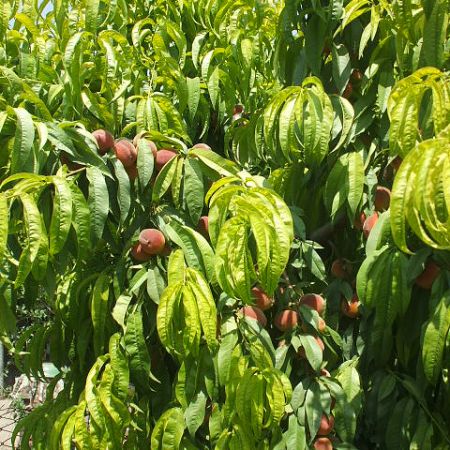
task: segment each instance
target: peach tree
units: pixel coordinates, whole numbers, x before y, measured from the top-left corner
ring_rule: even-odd
[[[59,374],[49,381],[45,402],[18,422],[13,439],[20,434],[20,448],[49,449],[363,449],[447,449],[450,443],[450,97],[448,7],[447,0],[324,0],[198,1],[3,0],[0,13],[0,337],[21,373],[44,379],[43,362],[53,362]],[[63,380],[63,392],[54,393],[58,380]]]

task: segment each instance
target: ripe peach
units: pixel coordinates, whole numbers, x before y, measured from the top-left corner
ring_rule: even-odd
[[[324,368],[320,370],[320,375],[326,377],[331,377],[331,375],[329,371],[326,369]]]
[[[242,114],[244,111],[244,106],[240,104],[236,104],[233,109],[233,115],[240,114]]]
[[[317,325],[317,331],[320,331],[318,332],[323,333],[326,329],[326,322],[320,317],[319,317]],[[306,333],[310,332],[311,327],[305,323],[302,323],[301,328],[304,333]]]
[[[84,167],[83,165],[76,163],[70,160],[70,156],[66,153],[62,151],[61,150],[60,156],[59,158],[62,164],[67,166],[70,171],[78,170]]]
[[[162,256],[169,256],[171,254],[172,250],[172,248],[166,243],[163,249],[160,254]]]
[[[344,259],[341,258],[334,261],[333,262],[331,268],[331,274],[337,278],[345,279],[352,275],[352,267],[351,263]]]
[[[378,220],[379,216],[377,212],[375,212],[365,220],[363,227],[363,234],[367,239],[372,229],[375,225]]]
[[[211,150],[211,147],[208,145],[204,143],[199,143],[195,144],[192,148],[198,149]]]
[[[253,306],[243,306],[239,311],[239,313],[243,316],[248,317],[254,319],[258,321],[263,328],[267,325],[267,319],[265,315],[262,310],[257,307]]]
[[[415,279],[415,284],[424,289],[430,290],[435,280],[440,274],[440,269],[438,265],[431,260],[426,263],[424,271]]]
[[[314,443],[314,449],[317,450],[333,450],[333,446],[332,443],[329,438],[325,437],[321,437],[317,439],[316,439]]]
[[[209,231],[208,233],[209,227],[209,221],[208,216],[201,216],[197,225],[197,230],[205,239],[209,239]]]
[[[324,414],[321,419],[320,426],[318,430],[317,435],[321,436],[325,436],[329,434],[332,430],[334,426],[334,418],[332,414],[328,417]]]
[[[350,302],[349,303],[346,299],[342,299],[341,304],[341,312],[346,316],[352,318],[356,318],[359,314],[359,308],[360,302],[356,294],[352,297],[352,298]]]
[[[137,158],[137,151],[132,142],[127,139],[120,139],[115,142],[114,147],[116,156],[118,160],[122,162],[123,166],[126,168],[133,166],[136,162]]]
[[[312,293],[311,294],[307,294],[302,296],[299,300],[300,304],[307,306],[315,310],[320,314],[318,315],[322,315],[325,309],[325,301],[322,296]]]
[[[139,241],[141,245],[143,250],[150,255],[154,255],[159,254],[164,250],[165,244],[165,238],[163,234],[159,230],[155,229],[145,229],[141,231],[139,237]]]
[[[158,172],[173,158],[178,154],[174,150],[166,149],[162,149],[156,152],[156,169]]]
[[[266,292],[264,292],[261,288],[257,287],[253,287],[251,290],[253,299],[254,299],[257,306],[263,311],[270,309],[273,305],[274,301],[273,298],[269,297]]]
[[[320,333],[323,333],[326,329],[326,322],[320,316],[318,320],[317,328]]]
[[[298,313],[293,310],[284,310],[279,313],[275,316],[274,324],[279,330],[283,332],[291,330],[297,326],[298,322]]]
[[[101,156],[102,155],[106,154],[110,149],[114,147],[114,138],[112,134],[108,131],[103,129],[98,129],[94,131],[93,130],[92,134],[96,140],[98,147],[98,152]]]
[[[395,172],[398,171],[402,162],[403,161],[401,157],[398,156],[397,155],[391,163],[391,167],[392,166]]]
[[[351,96],[353,92],[353,84],[349,81],[342,95],[343,98],[349,99]]]
[[[138,170],[136,165],[133,165],[129,167],[124,168],[127,173],[131,181],[133,181],[137,178],[138,174]]]
[[[374,203],[376,212],[377,211],[384,211],[388,209],[390,204],[391,191],[387,188],[382,186],[378,186],[376,190],[375,198]]]
[[[363,230],[363,226],[365,221],[367,218],[365,213],[363,212],[361,212],[359,216],[360,217],[355,218],[354,223],[354,227],[359,230]]]
[[[351,79],[355,82],[360,82],[363,78],[363,73],[358,69],[354,69],[351,75]]]
[[[325,346],[321,338],[316,336],[315,335],[315,339],[319,346],[322,351],[326,350],[325,349]]]
[[[151,256],[148,253],[144,252],[144,251],[140,243],[136,243],[131,249],[130,253],[133,258],[137,261],[140,262],[144,262],[149,260]]]

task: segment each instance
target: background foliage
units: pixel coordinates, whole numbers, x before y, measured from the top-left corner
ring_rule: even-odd
[[[66,389],[54,400],[51,393],[57,379],[50,386],[47,402],[20,422],[16,431],[23,431],[22,448],[51,449],[67,448],[300,449],[312,447],[324,416],[335,417],[330,437],[336,449],[444,449],[450,446],[450,349],[450,110],[448,6],[447,0],[288,0],[284,1],[4,0],[0,6],[0,334],[22,372],[42,377],[42,360],[51,360],[60,370]],[[175,149],[178,155],[158,172],[147,140],[138,141],[137,177],[130,176],[112,151],[100,157],[92,132],[99,127],[131,140],[142,131],[161,148]],[[173,252],[138,264],[129,255],[141,229],[151,227],[161,229]],[[251,288],[257,284],[276,299],[264,326],[242,314],[241,306],[253,304]],[[367,241],[358,227],[361,212],[367,217],[374,213],[377,185],[392,189],[391,206],[380,216]],[[320,331],[317,312],[300,304],[299,298],[310,292],[324,295],[326,328]],[[299,314],[298,326],[282,332],[275,325],[278,312],[290,308]],[[38,322],[17,326],[16,317],[21,311],[45,307],[47,315]],[[432,260],[440,274],[429,290],[414,282]],[[360,303],[358,317],[349,318],[340,308],[356,296]],[[343,278],[329,273],[335,259],[346,260],[350,268]],[[209,236],[198,233],[198,220],[209,215]],[[192,147],[199,141],[207,142],[213,151]]]

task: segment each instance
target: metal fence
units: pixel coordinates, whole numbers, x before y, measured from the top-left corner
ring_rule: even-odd
[[[7,398],[8,399],[0,399],[0,450],[12,449],[14,448],[11,444],[11,440],[14,428],[16,424],[19,419],[17,413],[14,409],[13,405],[12,400]],[[15,444],[15,446],[19,444],[18,439]]]

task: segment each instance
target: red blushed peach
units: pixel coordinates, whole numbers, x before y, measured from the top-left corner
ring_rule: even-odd
[[[131,181],[133,181],[137,178],[138,174],[138,170],[136,165],[133,165],[129,167],[124,168],[127,173]]]
[[[398,171],[402,162],[403,161],[401,157],[398,156],[397,155],[391,163],[392,168],[393,166],[394,171]]]
[[[342,95],[345,99],[349,99],[352,96],[353,92],[353,84],[350,82],[349,81]]]
[[[435,280],[440,274],[440,270],[439,266],[435,264],[431,259],[426,263],[424,271],[415,279],[415,284],[424,289],[430,290]]]
[[[326,324],[324,320],[320,317],[318,320],[317,328],[320,333],[323,333],[326,329]]]
[[[314,450],[333,450],[333,446],[332,443],[329,438],[325,437],[321,437],[317,439],[316,439],[314,443]]]
[[[73,162],[70,160],[70,156],[64,152],[62,151],[60,154],[60,159],[61,163],[66,165],[70,171],[78,170],[84,167],[83,165]]]
[[[267,319],[264,313],[258,307],[252,306],[244,306],[239,310],[239,314],[246,317],[254,319],[258,321],[263,328],[267,325]]]
[[[145,229],[140,232],[139,238],[139,243],[141,244],[143,251],[151,255],[161,254],[164,249],[165,245],[165,238],[163,234],[159,230],[155,229]]]
[[[363,227],[363,234],[367,239],[372,229],[375,225],[378,220],[379,216],[377,212],[375,212],[365,220]]]
[[[251,290],[252,296],[255,301],[257,306],[263,311],[270,309],[273,305],[274,301],[273,298],[269,297],[266,292],[264,292],[261,288],[257,287],[253,287]]]
[[[197,230],[205,239],[209,239],[209,231],[208,233],[209,227],[209,221],[208,216],[201,216],[197,225]]]
[[[285,332],[293,329],[297,326],[298,322],[298,315],[297,311],[291,310],[283,310],[276,315],[274,322],[275,327],[279,329],[280,331]]]
[[[326,323],[323,318],[319,317],[317,324],[317,331],[320,331],[318,332],[323,333],[326,329]],[[312,327],[305,323],[302,323],[302,324],[301,328],[304,333],[306,333],[310,332],[311,328]]]
[[[320,370],[320,375],[326,377],[331,377],[331,375],[329,371],[326,369],[324,368]]]
[[[115,142],[114,147],[116,156],[118,160],[122,163],[125,168],[131,167],[131,166],[135,165],[137,158],[137,151],[132,142],[127,139],[120,139]]]
[[[365,213],[363,212],[361,212],[359,216],[354,220],[354,227],[357,229],[362,231],[364,223],[367,218]]]
[[[149,260],[151,256],[143,250],[141,244],[139,243],[133,246],[130,251],[132,258],[139,262],[144,262]]]
[[[176,156],[177,156],[177,152],[173,150],[166,149],[162,149],[158,151],[157,151],[155,160],[156,164],[156,170],[159,172],[170,160]]]
[[[346,316],[350,318],[355,318],[359,316],[359,307],[360,303],[358,298],[356,294],[352,297],[352,298],[350,302],[349,303],[346,299],[342,299],[341,306],[341,312]]]
[[[352,82],[353,81],[359,83],[363,78],[363,73],[358,69],[354,69],[351,75]]]
[[[92,133],[97,143],[98,148],[98,152],[101,156],[102,155],[106,154],[108,151],[114,147],[114,138],[112,134],[108,131],[103,129],[99,129],[92,132]]]
[[[311,293],[302,296],[299,301],[301,305],[304,305],[309,307],[315,310],[320,314],[318,315],[322,315],[325,309],[325,301],[322,296],[321,296],[317,294]]]
[[[199,143],[195,144],[192,148],[198,149],[211,150],[211,147],[208,145],[204,143]]]
[[[384,211],[388,209],[390,204],[391,191],[387,188],[382,186],[378,186],[376,190],[375,198],[374,200],[375,210],[378,211]]]
[[[334,277],[342,279],[345,279],[351,276],[352,272],[352,265],[346,260],[341,258],[334,261],[333,262],[331,268],[331,273]]]
[[[333,430],[334,426],[334,418],[332,414],[328,418],[326,415],[322,415],[322,416],[319,429],[317,433],[317,435],[321,436],[325,436],[329,434]]]

